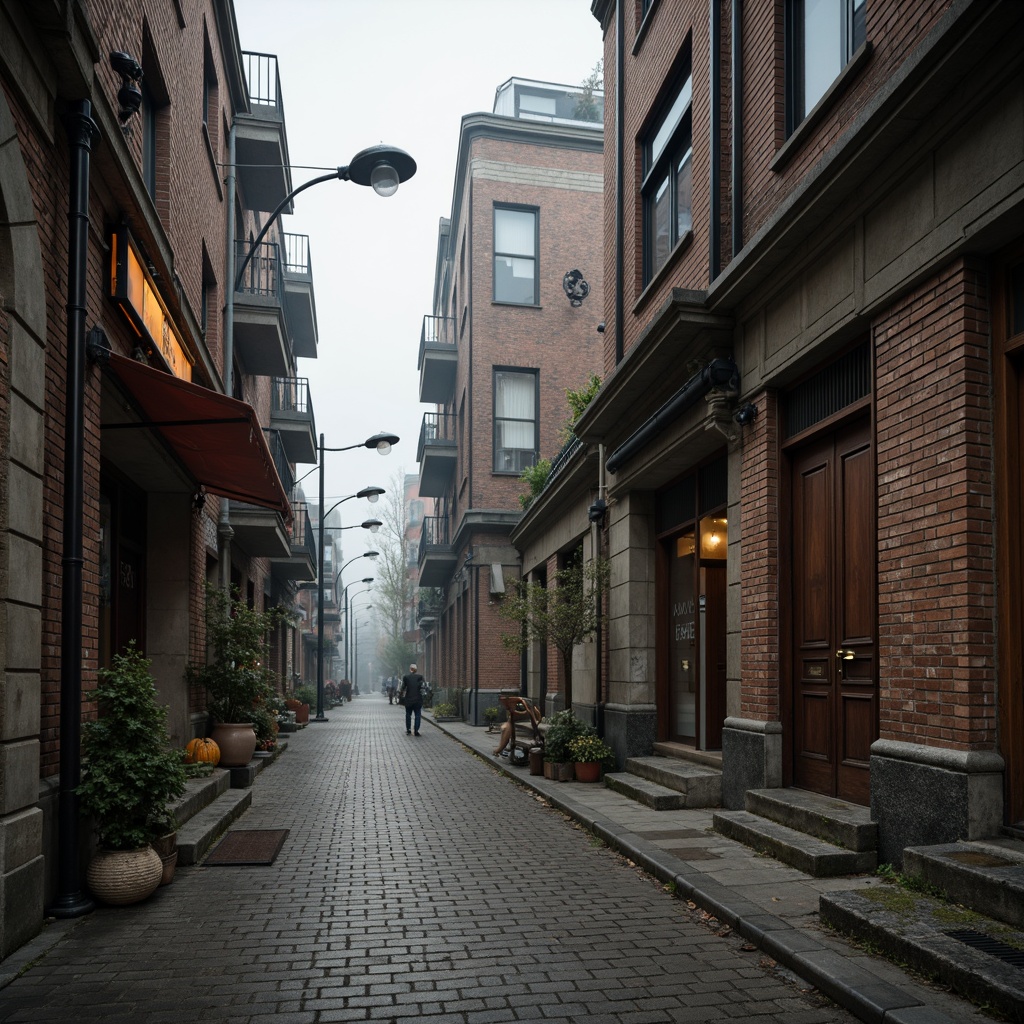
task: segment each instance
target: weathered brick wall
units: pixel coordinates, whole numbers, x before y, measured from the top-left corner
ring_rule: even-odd
[[[964,749],[989,748],[996,740],[994,645],[994,559],[988,297],[984,270],[969,260],[959,260],[903,298],[875,323],[878,504],[880,717],[882,738]]]

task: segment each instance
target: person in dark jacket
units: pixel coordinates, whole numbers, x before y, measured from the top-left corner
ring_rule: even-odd
[[[409,673],[403,676],[399,697],[404,697],[405,703],[406,733],[412,733],[413,713],[415,717],[414,728],[414,736],[420,736],[420,731],[425,683],[425,679],[417,670],[417,665],[414,663],[409,666]]]

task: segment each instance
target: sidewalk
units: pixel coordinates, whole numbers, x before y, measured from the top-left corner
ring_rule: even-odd
[[[51,922],[37,938],[0,964],[0,1021],[12,1024],[168,1024],[186,1019],[224,1024],[325,1024],[348,1021],[431,1024],[673,1024],[744,1018],[763,1024],[852,1024],[853,1017],[888,1024],[966,1024],[979,1018],[976,1009],[817,929],[814,909],[821,886],[875,885],[871,879],[818,882],[708,831],[708,811],[653,812],[597,785],[548,782],[488,755],[496,740],[483,729],[424,720],[422,737],[406,736],[403,710],[375,694],[361,696],[289,738],[288,750],[256,777],[250,807],[231,828],[290,830],[272,866],[180,866],[173,883],[132,908],[102,908],[74,921]],[[627,869],[612,847],[733,929],[711,927],[642,872]],[[839,1003],[826,1005],[785,972],[766,968],[764,953]],[[546,804],[578,819],[606,843],[598,843]]]
[[[867,955],[842,937],[822,928],[818,920],[818,898],[821,893],[885,885],[874,876],[815,878],[712,831],[713,808],[656,811],[600,785],[555,782],[510,765],[508,758],[493,756],[498,734],[459,722],[441,722],[433,724],[502,770],[506,775],[539,794],[666,885],[674,885],[676,895],[728,925],[763,952],[864,1021],[912,1024],[940,1024],[981,1014],[971,1003],[917,980],[880,957]]]

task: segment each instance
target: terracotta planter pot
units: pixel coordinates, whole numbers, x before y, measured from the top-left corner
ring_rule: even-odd
[[[595,783],[600,780],[601,770],[600,762],[576,762],[574,768],[576,781],[587,783]]]
[[[150,845],[134,850],[124,851],[98,850],[88,866],[86,877],[89,890],[99,900],[110,905],[128,905],[146,899],[160,886],[163,873],[161,858]]]
[[[252,761],[257,742],[252,723],[219,723],[214,726],[210,736],[218,745],[221,752],[220,767],[242,767]]]
[[[544,774],[544,769],[543,752],[541,748],[532,748],[529,753],[529,774],[533,776],[539,776]]]
[[[551,762],[545,761],[543,766],[544,772],[544,777],[552,780],[561,782],[572,781],[574,773],[574,767],[572,762]]]

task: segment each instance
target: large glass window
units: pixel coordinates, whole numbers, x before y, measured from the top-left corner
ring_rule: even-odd
[[[537,417],[537,371],[494,370],[494,472],[518,474],[536,463],[538,430]]]
[[[538,210],[495,206],[494,215],[494,301],[533,305],[539,303],[538,267],[537,252]]]
[[[676,246],[691,234],[692,228],[692,152],[691,119],[692,79],[688,70],[679,86],[646,136],[643,147],[644,178],[642,188],[644,219],[644,285],[648,283],[665,263]]]
[[[795,129],[820,100],[866,38],[866,0],[790,0],[789,68],[790,72],[790,130]]]

